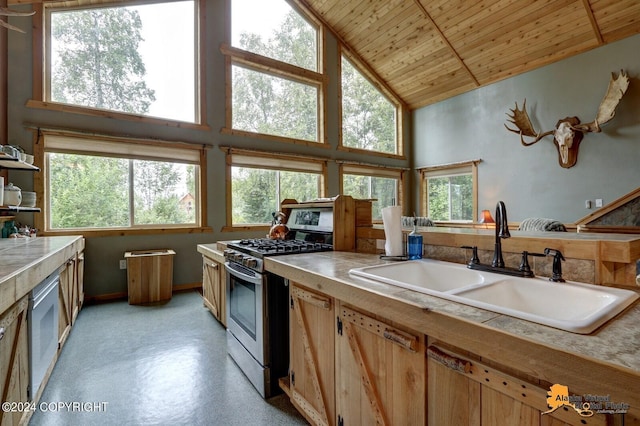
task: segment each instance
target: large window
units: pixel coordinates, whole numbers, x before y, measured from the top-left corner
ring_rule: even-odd
[[[45,51],[46,59],[44,93],[44,100],[81,107],[195,123],[199,121],[198,97],[196,92],[198,71],[196,18],[197,14],[197,0],[181,0],[138,4],[126,3],[77,7],[69,7],[67,3],[45,3]]]
[[[240,49],[314,71],[318,71],[318,28],[312,25],[298,13],[284,0],[230,0],[232,7],[232,33],[231,42],[232,46]]]
[[[342,194],[361,199],[376,199],[372,204],[372,217],[374,221],[382,221],[382,208],[397,205],[402,205],[402,201],[400,195],[400,191],[403,174],[401,170],[380,168],[368,166],[352,164],[341,164],[341,171]]]
[[[232,74],[233,86],[233,128],[256,133],[279,136],[295,139],[314,141],[318,141],[318,109],[317,105],[318,93],[318,87],[252,70],[241,66],[234,65]]]
[[[128,229],[194,227],[200,226],[200,166],[203,156],[200,147],[163,146],[158,143],[94,138],[45,133],[43,137],[45,161],[45,231]]]
[[[398,107],[390,102],[388,98],[384,95],[343,55],[341,64],[342,74],[342,145],[347,148],[351,148],[393,154],[398,154],[398,127],[397,123]]]
[[[270,224],[273,218],[273,213],[280,209],[280,203],[286,199],[292,199],[299,202],[311,200],[324,196],[326,166],[325,162],[301,157],[277,156],[255,152],[230,150],[228,162],[230,166],[231,192],[231,225],[259,225]]]
[[[423,198],[426,214],[432,221],[453,222],[473,222],[477,215],[477,164],[479,160],[440,166],[421,168],[421,182]]]
[[[271,136],[272,140],[285,141],[323,142],[324,136],[323,118],[324,76],[319,71],[320,67],[319,25],[292,8],[285,0],[228,0],[231,5],[231,46],[222,46],[222,52],[228,56],[228,84],[231,88],[227,105],[231,112],[227,117],[226,131],[230,132]]]

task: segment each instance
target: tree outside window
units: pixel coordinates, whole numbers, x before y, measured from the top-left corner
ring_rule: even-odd
[[[141,5],[74,8],[45,7],[49,18],[46,36],[48,63],[45,98],[49,101],[106,110],[192,122],[196,122],[196,63],[195,2],[185,0]],[[179,27],[180,31],[166,31],[173,27]]]
[[[479,159],[467,161],[423,167],[418,170],[421,176],[421,200],[423,214],[427,215],[431,220],[447,222],[473,222],[477,215],[477,190],[478,164],[482,161]]]
[[[233,47],[282,62],[282,67],[266,65],[263,58],[243,57],[241,62],[234,61],[232,68],[232,120],[230,124],[233,129],[260,134],[280,136],[296,140],[319,142],[319,112],[318,103],[321,92],[320,74],[316,75],[316,81],[310,83],[308,70],[316,71],[318,67],[318,29],[312,25],[283,0],[268,2],[261,0],[232,0],[232,43]],[[266,7],[271,20],[265,21],[259,11]],[[301,68],[292,70],[287,64]],[[289,71],[283,72],[278,68],[285,68]]]
[[[472,191],[473,187],[471,174],[466,175],[434,177],[427,179],[428,203],[428,217],[433,220],[438,221],[473,221],[473,202]]]
[[[343,56],[342,65],[342,145],[346,147],[394,154],[398,152],[396,133],[396,107],[378,90]]]
[[[311,173],[262,169],[246,167],[232,167],[232,220],[234,225],[245,224],[260,224],[271,223],[273,218],[272,214],[280,209],[280,202],[285,199],[294,199],[298,201],[305,201],[318,198],[321,194],[321,175],[317,173]]]
[[[137,160],[87,155],[59,153],[48,153],[49,206],[49,229],[116,228],[153,225],[192,225],[196,223],[195,210],[180,201],[186,197],[190,199],[195,198],[195,166],[168,162]]]

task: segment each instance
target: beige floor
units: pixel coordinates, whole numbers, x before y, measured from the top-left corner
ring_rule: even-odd
[[[201,296],[196,292],[176,293],[168,304],[153,307],[133,306],[123,302],[86,306],[81,312],[31,420],[31,425],[257,425],[294,425],[307,424],[283,395],[264,401],[226,352],[226,331],[203,306]],[[75,409],[59,404],[75,401]]]

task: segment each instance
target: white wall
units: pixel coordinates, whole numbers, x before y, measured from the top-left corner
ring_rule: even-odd
[[[507,207],[509,221],[520,221],[527,217],[548,217],[572,223],[594,211],[585,209],[585,200],[602,198],[606,204],[637,188],[640,184],[640,54],[640,34],[544,67],[414,111],[413,116],[413,149],[412,168],[482,158],[479,168],[479,209],[494,209],[497,201],[503,200]],[[507,112],[526,98],[528,112],[537,131],[551,130],[559,119],[569,116],[578,116],[582,122],[592,121],[607,87],[611,73],[623,69],[629,74],[631,82],[628,91],[619,104],[615,118],[602,128],[604,132],[587,134],[581,142],[577,165],[567,170],[558,165],[557,152],[550,136],[530,147],[521,146],[518,135],[507,131],[504,127]]]

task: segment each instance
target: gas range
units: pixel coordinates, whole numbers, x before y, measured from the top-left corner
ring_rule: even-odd
[[[298,240],[294,239],[290,240],[273,240],[265,238],[257,238],[255,239],[244,239],[227,243],[227,250],[224,251],[224,256],[228,262],[234,262],[248,268],[258,272],[264,272],[263,262],[263,258],[273,256],[330,251],[333,251],[333,245],[323,242]]]

